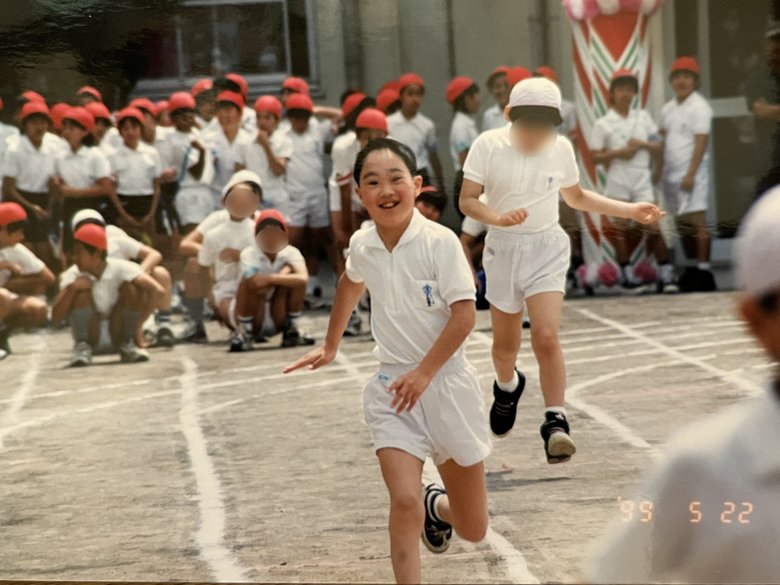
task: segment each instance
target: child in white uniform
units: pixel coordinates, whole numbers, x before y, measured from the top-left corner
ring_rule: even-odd
[[[319,368],[335,359],[343,331],[353,307],[367,288],[372,297],[372,330],[377,343],[375,354],[380,362],[379,371],[370,380],[364,394],[364,414],[390,497],[390,532],[392,564],[397,582],[420,583],[419,537],[433,553],[446,551],[453,528],[464,539],[477,542],[485,536],[488,519],[483,461],[490,451],[490,436],[485,422],[484,401],[474,370],[464,356],[464,343],[475,324],[474,285],[457,237],[449,229],[423,218],[413,206],[422,184],[411,150],[393,139],[380,139],[370,142],[357,157],[354,174],[359,194],[375,225],[361,230],[352,237],[345,275],[340,276],[325,344],[284,369],[289,372],[302,367]],[[430,456],[439,469],[447,491],[433,484],[421,490],[423,463]]]
[[[667,204],[675,216],[683,250],[689,263],[688,269],[680,276],[680,289],[684,292],[716,290],[716,283],[710,267],[711,237],[706,215],[709,204],[709,161],[708,148],[713,112],[705,98],[696,90],[699,82],[699,64],[691,57],[680,57],[673,62],[669,79],[676,96],[664,105],[660,114],[660,127],[664,142],[664,158],[662,183]]]
[[[780,371],[776,371],[762,395],[697,422],[676,433],[652,471],[644,480],[636,498],[623,501],[623,518],[613,526],[586,571],[587,581],[594,583],[772,583],[780,574],[780,555],[776,554],[780,521],[780,454],[774,447],[780,439]],[[780,187],[765,194],[743,220],[736,246],[737,280],[742,291],[737,304],[738,311],[752,336],[775,363],[780,362],[780,233],[777,224],[780,213]]]
[[[504,126],[506,123],[503,112],[509,96],[510,88],[507,81],[507,74],[509,71],[509,67],[502,65],[494,68],[487,80],[486,87],[495,101],[495,103],[486,109],[483,115],[481,129],[483,132]]]
[[[577,164],[571,143],[555,131],[561,121],[561,94],[556,84],[542,77],[522,80],[513,87],[505,114],[511,125],[481,134],[472,146],[465,164],[461,206],[465,214],[489,226],[483,257],[494,337],[492,351],[496,374],[490,420],[493,433],[499,437],[508,434],[514,425],[517,404],[525,385],[525,379],[515,367],[520,344],[524,301],[528,308],[533,331],[532,346],[540,368],[540,380],[545,403],[544,422],[541,429],[548,463],[568,461],[576,449],[570,435],[564,406],[565,370],[558,334],[569,261],[569,240],[558,223],[558,193],[572,208],[632,219],[644,223],[656,221],[663,215],[652,203],[627,203],[611,200],[580,188]],[[487,200],[483,203],[478,199],[483,190]]]

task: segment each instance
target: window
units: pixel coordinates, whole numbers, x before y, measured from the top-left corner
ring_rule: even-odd
[[[135,89],[135,93],[164,94],[189,83],[196,78],[209,77],[232,71],[243,74],[255,91],[278,86],[280,79],[290,74],[310,78],[315,70],[312,61],[313,22],[311,0],[186,0],[168,20],[146,34],[142,41],[147,60],[146,70]]]

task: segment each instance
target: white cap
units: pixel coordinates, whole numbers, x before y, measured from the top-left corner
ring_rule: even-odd
[[[735,247],[735,254],[737,281],[739,287],[749,294],[757,296],[780,288],[780,185],[765,193],[752,207],[742,222]]]
[[[532,77],[519,82],[512,88],[508,103],[509,107],[526,106],[538,106],[554,108],[560,112],[562,100],[561,92],[557,85],[553,82],[543,77]]]
[[[256,184],[262,191],[262,182],[259,176],[254,172],[247,170],[242,170],[233,174],[223,189],[221,195],[223,202],[230,190],[237,184],[247,182]]]
[[[94,220],[100,222],[100,224],[105,225],[106,223],[104,217],[97,210],[91,209],[82,209],[74,214],[71,220],[71,229],[75,231],[77,225],[87,220]]]

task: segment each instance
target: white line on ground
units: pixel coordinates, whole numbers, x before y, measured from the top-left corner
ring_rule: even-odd
[[[192,471],[195,478],[200,519],[200,526],[195,536],[202,558],[208,565],[215,579],[219,581],[241,582],[247,580],[247,572],[233,553],[224,543],[226,516],[220,481],[208,452],[207,442],[200,423],[198,401],[197,364],[191,359],[186,357],[182,360],[184,371],[180,378],[181,390],[181,406],[179,417],[182,432],[185,438]]]
[[[12,395],[8,402],[8,407],[3,413],[2,418],[0,418],[0,449],[4,449],[4,443],[3,438],[5,435],[4,430],[17,421],[18,415],[24,406],[30,393],[37,381],[40,365],[41,355],[45,350],[46,342],[39,336],[31,355],[29,356],[28,363],[21,381]]]

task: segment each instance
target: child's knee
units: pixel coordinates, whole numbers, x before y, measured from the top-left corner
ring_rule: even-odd
[[[560,352],[560,346],[558,332],[556,328],[550,327],[538,327],[534,324],[534,329],[532,335],[532,346],[536,355],[552,355]]]
[[[92,306],[92,297],[91,290],[83,290],[79,291],[74,295],[71,307],[74,309],[81,309],[88,308]]]
[[[405,490],[390,494],[390,514],[396,517],[403,517],[408,521],[418,518],[421,523],[424,518],[424,512],[421,492],[415,492],[411,490]]]
[[[470,519],[468,523],[462,524],[456,523],[452,526],[458,536],[464,540],[475,543],[482,541],[486,535],[488,527],[488,518],[486,513],[480,518]]]
[[[168,290],[171,286],[171,277],[170,273],[165,267],[158,266],[153,269],[152,274],[153,278],[161,285]]]

